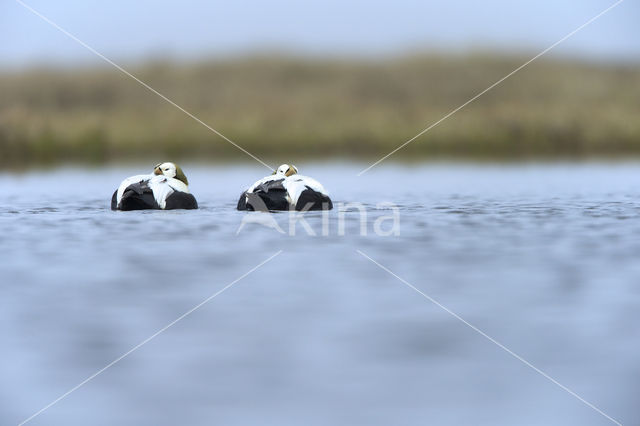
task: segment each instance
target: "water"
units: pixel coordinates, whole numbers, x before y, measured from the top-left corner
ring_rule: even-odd
[[[354,176],[364,164],[302,164],[301,172],[316,177],[330,189],[335,202],[362,202],[367,208],[366,236],[362,235],[359,211],[345,212],[344,235],[339,235],[339,212],[332,211],[322,236],[322,213],[311,213],[306,220],[318,236],[309,236],[301,225],[289,236],[289,213],[272,214],[286,234],[250,222],[236,235],[245,213],[233,210],[241,189],[265,173],[258,167],[184,167],[202,209],[195,211],[110,212],[109,197],[121,179],[141,169],[62,170],[0,176],[3,200],[0,210],[0,355],[0,424],[18,424],[280,250],[276,257],[30,421],[35,425],[152,425],[345,424],[605,425],[613,423],[355,251],[366,254],[623,424],[638,424],[640,384],[640,262],[640,164],[622,164],[494,165],[383,165],[358,178]],[[392,211],[375,207],[381,201],[394,202],[400,209],[400,235],[376,236],[373,223]]]

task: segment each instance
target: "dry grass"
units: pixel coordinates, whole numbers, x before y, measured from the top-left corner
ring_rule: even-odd
[[[485,55],[451,56],[426,55],[376,61],[318,60],[277,57],[248,58],[192,64],[153,63],[131,69],[137,76],[258,156],[285,156],[293,161],[306,156],[371,158],[383,155],[524,62],[523,58]],[[110,67],[72,70],[39,69],[0,73],[0,149],[5,159],[16,165],[70,161],[98,163],[131,158],[244,158],[241,152],[135,82]],[[469,158],[513,158],[640,154],[640,66],[599,65],[559,60],[542,60],[528,67],[410,145],[398,157],[423,158],[438,156]]]

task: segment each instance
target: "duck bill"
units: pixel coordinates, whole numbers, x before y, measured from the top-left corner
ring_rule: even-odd
[[[154,175],[161,175],[162,173],[162,171],[160,167],[156,167],[155,169],[154,167]]]
[[[290,166],[284,175],[288,177],[293,175],[297,173],[297,168],[296,170],[295,166]]]

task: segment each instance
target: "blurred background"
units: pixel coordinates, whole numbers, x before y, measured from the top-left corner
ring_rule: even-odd
[[[609,0],[512,2],[503,0],[481,2],[415,1],[380,2],[350,1],[299,2],[287,0],[220,3],[203,1],[167,2],[51,2],[32,0],[28,4],[189,111],[259,157],[303,159],[344,158],[372,160],[382,156],[511,71],[613,3]],[[194,160],[253,160],[15,2],[7,1],[0,6],[0,94],[0,150],[11,167],[67,162],[96,163],[163,157]],[[613,156],[640,155],[640,28],[640,4],[628,0],[397,154],[398,159],[456,158],[499,159]]]

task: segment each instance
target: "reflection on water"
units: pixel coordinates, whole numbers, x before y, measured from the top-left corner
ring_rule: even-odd
[[[121,178],[140,170],[69,170],[0,176],[4,202],[0,206],[0,354],[0,424],[17,424],[280,249],[283,253],[33,420],[33,424],[159,425],[336,424],[525,424],[600,425],[609,421],[356,253],[358,248],[493,337],[622,423],[632,424],[637,418],[637,396],[640,391],[640,308],[640,165],[471,166],[467,165],[381,166],[358,178],[362,165],[312,164],[300,169],[323,182],[336,202],[360,202],[367,206],[367,236],[360,235],[360,213],[346,212],[345,236],[338,235],[338,210],[330,211],[328,235],[311,237],[301,227],[293,237],[252,222],[235,234],[245,213],[233,210],[241,189],[265,173],[260,167],[185,167],[201,207],[198,211],[111,212],[108,199]],[[382,200],[400,205],[400,236],[380,237],[373,232],[372,222],[388,212],[374,208]],[[321,235],[322,212],[308,214],[306,221]],[[287,230],[288,212],[272,215]]]

